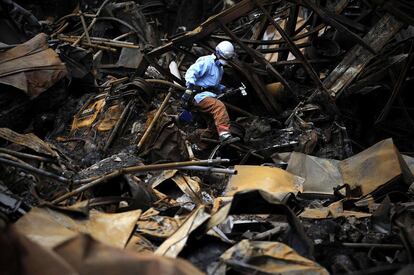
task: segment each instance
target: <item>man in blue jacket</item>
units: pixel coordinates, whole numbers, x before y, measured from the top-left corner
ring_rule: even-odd
[[[186,72],[185,77],[187,89],[182,97],[183,104],[187,107],[190,105],[203,113],[207,113],[213,117],[216,130],[218,134],[220,141],[226,141],[232,138],[230,131],[230,121],[228,113],[223,102],[217,99],[217,95],[223,93],[226,88],[224,85],[220,84],[223,74],[223,65],[227,64],[227,61],[232,59],[235,55],[234,46],[229,41],[221,41],[216,47],[216,51],[214,54],[200,57]]]

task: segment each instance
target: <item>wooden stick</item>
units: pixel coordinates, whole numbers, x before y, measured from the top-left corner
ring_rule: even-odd
[[[160,116],[163,112],[172,94],[171,91],[169,91],[158,110],[157,111],[153,119],[150,124],[145,131],[137,146],[137,149],[140,150],[148,137],[153,127],[158,120]]]
[[[82,47],[83,46],[94,48],[105,50],[111,51],[113,52],[117,52],[117,50],[113,48],[105,46],[93,44],[85,42],[86,43],[82,43]],[[72,43],[73,41],[73,39],[68,38],[60,36],[59,35],[58,39],[67,42]]]
[[[123,124],[127,113],[129,113],[129,111],[133,103],[133,100],[131,100],[127,105],[123,111],[121,115],[111,133],[107,141],[103,150],[105,152],[106,152],[118,132],[119,127]]]
[[[82,28],[83,27],[86,39],[89,44],[92,44],[91,41],[88,30],[87,29],[87,28],[84,16],[82,12],[80,12],[80,19],[82,24]]]
[[[97,20],[97,18],[101,12],[104,7],[110,0],[105,0],[99,8],[92,21],[88,27],[87,26],[86,32],[89,32],[95,24]],[[85,31],[72,45],[73,46],[77,46],[81,41],[86,34],[85,35]]]

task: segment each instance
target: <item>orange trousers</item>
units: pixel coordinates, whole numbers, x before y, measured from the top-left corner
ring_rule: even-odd
[[[199,104],[194,101],[194,105],[198,111],[212,116],[216,130],[219,135],[224,132],[230,132],[230,119],[226,108],[223,102],[215,98],[211,97],[208,97],[203,99]],[[210,129],[210,124],[209,127]]]

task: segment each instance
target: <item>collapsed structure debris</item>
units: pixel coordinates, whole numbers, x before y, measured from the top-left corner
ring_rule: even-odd
[[[6,274],[107,274],[122,273],[227,274],[238,273],[295,274],[299,273],[320,274],[409,274],[414,260],[413,218],[414,183],[413,97],[408,88],[413,84],[414,4],[405,0],[380,1],[334,0],[146,1],[103,0],[95,1],[24,1],[0,0],[0,252],[0,270]],[[214,53],[215,46],[222,41],[232,41],[238,57],[227,61],[222,83],[233,90],[220,97],[229,111],[233,141],[227,142],[203,130],[211,118],[194,110],[184,112],[179,100],[186,89],[185,72],[200,56]]]

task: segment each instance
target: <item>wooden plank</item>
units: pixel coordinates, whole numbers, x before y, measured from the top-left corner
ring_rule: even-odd
[[[364,48],[358,45],[348,52],[342,61],[328,76],[323,83],[330,92],[332,97],[338,97],[343,90],[352,82],[371,60],[373,59],[374,55]],[[387,14],[382,17],[372,29],[368,32],[364,38],[364,41],[373,49],[378,53],[386,44],[401,28],[404,25],[391,15]]]

